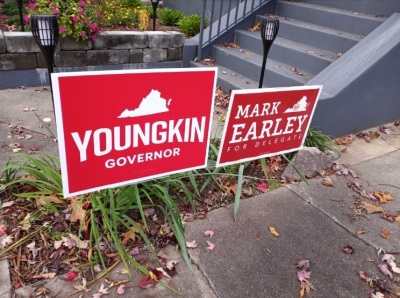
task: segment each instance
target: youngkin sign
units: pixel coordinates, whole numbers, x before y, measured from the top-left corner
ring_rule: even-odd
[[[141,181],[184,171],[205,167],[207,162],[216,80],[217,68],[195,68],[191,69],[174,69],[107,71],[63,73],[52,74],[52,78],[64,195],[65,197]]]
[[[316,105],[322,86],[307,86],[303,87],[295,87],[264,89],[238,90],[232,91],[231,98],[218,157],[217,166],[223,166],[236,163],[279,154],[301,149],[305,139]]]

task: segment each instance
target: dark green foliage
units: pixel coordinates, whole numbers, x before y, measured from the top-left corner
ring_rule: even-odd
[[[120,0],[119,2],[122,6],[134,8],[138,7],[142,7],[143,6],[143,2],[140,0]]]
[[[184,17],[184,15],[181,11],[177,10],[173,10],[169,8],[164,8],[160,10],[158,14],[161,20],[161,22],[163,25],[170,26],[176,26],[180,20]]]
[[[188,36],[193,36],[199,33],[200,32],[201,20],[201,16],[196,14],[191,14],[193,15],[186,16],[181,19],[178,23],[178,25],[182,32],[183,33]]]

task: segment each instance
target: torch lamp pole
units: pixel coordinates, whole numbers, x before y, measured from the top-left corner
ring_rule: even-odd
[[[155,31],[156,19],[156,13],[158,5],[160,0],[151,0],[151,2],[153,9],[153,31]]]
[[[266,18],[263,22],[261,28],[261,36],[263,44],[263,59],[260,78],[259,84],[259,88],[262,88],[266,63],[267,58],[270,48],[276,37],[278,33],[279,27],[279,21],[278,19]]]
[[[16,0],[18,8],[20,21],[21,29],[22,32],[24,32],[24,23],[23,19],[22,6],[22,0]]]
[[[37,43],[45,59],[47,66],[49,78],[50,87],[52,95],[53,107],[54,110],[53,90],[52,89],[51,74],[53,71],[54,57],[55,49],[59,39],[59,28],[56,16],[54,15],[44,15],[36,14],[31,16],[31,23],[32,33],[36,43]]]

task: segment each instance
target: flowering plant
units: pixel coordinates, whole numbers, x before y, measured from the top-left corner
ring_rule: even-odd
[[[101,13],[97,12],[95,0],[31,0],[28,6],[29,10],[28,14],[24,16],[24,20],[29,24],[32,14],[49,14],[56,15],[58,22],[61,37],[71,36],[78,40],[85,40],[90,38],[94,41],[96,37],[95,34],[101,30],[101,26],[99,24],[101,17]]]

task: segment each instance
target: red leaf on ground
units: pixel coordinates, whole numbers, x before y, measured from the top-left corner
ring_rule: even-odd
[[[153,287],[156,283],[157,282],[153,280],[150,276],[147,275],[143,277],[140,281],[138,285],[140,288],[144,288],[145,289]]]
[[[262,182],[261,180],[257,187],[257,189],[263,192],[267,192],[268,190],[268,183],[267,185],[266,181],[262,180]]]
[[[308,282],[309,277],[310,279],[311,271],[302,270],[297,272],[297,279],[298,277],[299,281],[304,282]]]
[[[80,274],[76,271],[72,270],[71,271],[67,273],[66,280],[67,281],[71,281],[76,279],[79,275]]]

